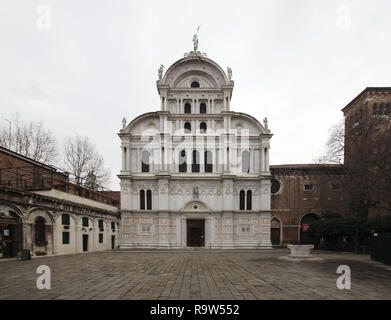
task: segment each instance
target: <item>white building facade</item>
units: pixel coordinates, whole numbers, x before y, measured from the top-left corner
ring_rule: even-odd
[[[231,111],[230,104],[234,83],[231,79],[232,72],[229,67],[226,74],[220,66],[200,52],[195,44],[195,49],[172,65],[163,73],[163,66],[160,67],[157,87],[161,103],[159,111],[142,114],[126,125],[125,118],[120,133],[122,156],[122,169],[119,175],[121,182],[121,231],[120,248],[174,248],[201,247],[213,249],[256,248],[271,248],[270,233],[270,221],[271,217],[270,198],[269,141],[272,136],[265,120],[263,125],[253,117],[243,113]]]

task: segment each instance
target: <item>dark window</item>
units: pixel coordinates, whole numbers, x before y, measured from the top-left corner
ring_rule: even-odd
[[[183,151],[180,151],[179,156],[179,172],[186,172],[187,170],[186,154],[185,150],[181,150]]]
[[[184,109],[184,113],[192,114],[191,113],[191,104],[189,103],[185,103]]]
[[[88,227],[89,225],[89,221],[87,217],[83,217],[82,220],[82,226],[84,227]]]
[[[206,133],[207,127],[206,123],[205,122],[201,122],[200,125],[200,133]]]
[[[70,225],[70,218],[69,214],[62,214],[62,225]]]
[[[247,192],[247,208],[245,209],[249,210],[252,210],[252,192],[253,191],[249,190]]]
[[[38,245],[44,245],[46,242],[46,227],[45,223],[46,223],[45,219],[42,217],[40,216],[35,219],[35,243]]]
[[[209,173],[213,171],[213,164],[212,152],[210,151],[205,151],[204,156],[205,173],[206,172],[208,172]]]
[[[191,133],[191,126],[190,122],[186,122],[184,125],[184,129],[185,133]]]
[[[100,219],[98,221],[98,227],[100,231],[103,231],[104,229],[103,221],[104,220]]]
[[[192,155],[192,172],[200,172],[200,165],[199,152],[197,150],[193,150]]]
[[[309,184],[304,184],[304,190],[307,191],[313,191],[314,189],[314,185],[311,183],[307,183]]]
[[[147,195],[147,210],[152,210],[152,194],[151,190],[147,190],[146,197]]]
[[[206,103],[202,102],[200,105],[200,112],[201,114],[205,114],[206,112]]]
[[[99,243],[103,243],[103,233],[99,233]]]
[[[331,183],[331,189],[334,191],[340,191],[341,189],[341,184],[339,183]]]
[[[191,88],[199,88],[200,86],[199,82],[195,81],[194,80],[191,84]]]
[[[245,191],[243,190],[240,191],[240,197],[239,195],[240,199],[239,208],[241,210],[245,210]]]
[[[66,231],[62,232],[62,244],[69,244],[69,232],[64,232]]]
[[[115,230],[115,222],[111,222],[111,228],[114,232]]]
[[[245,173],[249,173],[250,171],[250,152],[246,150],[242,152],[242,172]]]
[[[280,189],[280,184],[278,180],[274,179],[272,179],[271,182],[271,193],[274,194],[278,193],[278,192]]]
[[[140,190],[140,210],[145,210],[145,192],[144,190]]]
[[[142,153],[142,172],[149,172],[150,168],[149,162],[150,154],[148,151],[144,150]]]

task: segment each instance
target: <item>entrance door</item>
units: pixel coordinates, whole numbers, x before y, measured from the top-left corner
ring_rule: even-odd
[[[20,243],[21,242],[17,241],[20,235],[20,231],[15,234],[14,230],[16,228],[18,232],[18,225],[10,224],[0,224],[0,258],[7,258],[14,257],[16,256],[18,251],[19,251],[19,245]]]
[[[187,246],[190,247],[204,247],[205,245],[205,220],[187,220]]]
[[[115,235],[112,235],[111,238],[111,249],[115,249]]]
[[[271,239],[272,245],[280,245],[280,228],[272,228],[271,231]]]
[[[82,237],[83,241],[83,252],[89,251],[88,250],[88,234],[84,234],[82,235],[83,239]]]

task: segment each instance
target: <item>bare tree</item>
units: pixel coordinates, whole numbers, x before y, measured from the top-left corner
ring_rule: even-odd
[[[56,140],[50,131],[44,128],[42,121],[38,122],[32,122],[24,123],[20,121],[18,116],[15,116],[14,120],[10,122],[11,129],[4,127],[0,129],[0,144],[2,147],[9,148],[13,151],[35,160],[46,164],[53,165],[58,159],[58,153]]]
[[[344,125],[344,120],[342,119],[331,127],[329,129],[329,137],[326,144],[326,150],[325,154],[313,160],[316,163],[329,163],[342,164],[344,157],[344,147],[345,143],[344,142],[345,138]]]
[[[81,137],[78,135],[70,138],[66,141],[64,148],[64,163],[67,170],[75,176],[75,183],[85,186],[92,189],[95,189],[97,185],[108,185],[110,182],[110,171],[106,168],[104,168],[104,161],[102,156],[98,153],[94,144],[86,137]]]

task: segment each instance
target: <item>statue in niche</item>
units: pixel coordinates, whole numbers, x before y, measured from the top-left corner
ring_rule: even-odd
[[[198,186],[194,186],[196,187],[193,187],[193,197],[194,199],[198,199],[199,195],[199,191]]]

